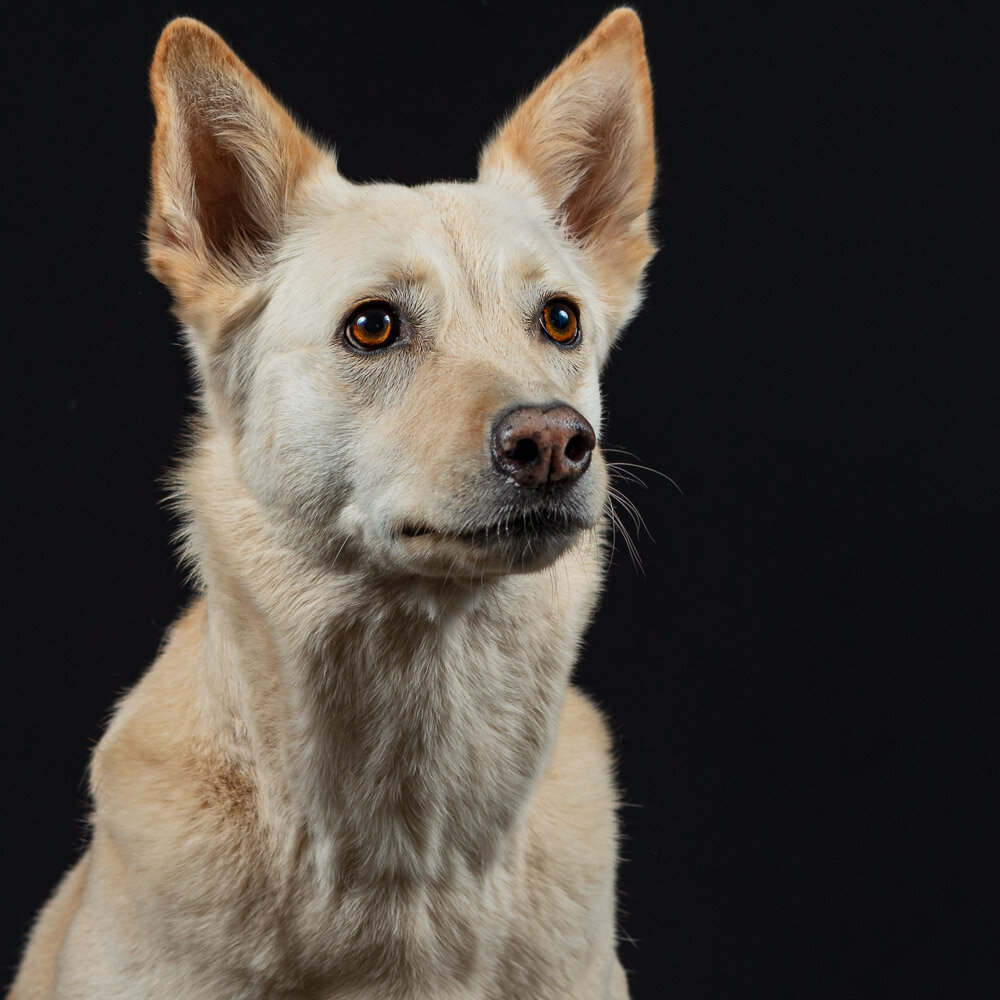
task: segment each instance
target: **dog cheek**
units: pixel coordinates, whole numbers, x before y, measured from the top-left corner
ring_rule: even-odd
[[[335,400],[313,373],[287,363],[266,373],[253,397],[249,400],[240,451],[242,476],[256,498],[266,508],[301,519],[330,521],[349,498],[351,460],[348,445],[355,431],[343,407],[338,407]]]
[[[450,451],[446,434],[422,433],[417,428],[426,428],[430,422],[426,414],[418,421],[406,412],[379,413],[379,419],[366,422],[357,433],[351,449],[357,454],[354,464],[354,496],[363,520],[366,533],[377,535],[385,544],[401,522],[421,519],[421,515],[429,511],[441,512],[457,489],[459,478],[457,464],[442,457]]]
[[[460,371],[426,371],[415,383],[392,417],[380,427],[380,439],[375,448],[387,470],[385,488],[392,493],[392,506],[401,520],[447,521],[468,491],[471,482],[478,482],[490,466],[488,437],[491,424],[505,397],[500,387],[483,372],[471,365]]]

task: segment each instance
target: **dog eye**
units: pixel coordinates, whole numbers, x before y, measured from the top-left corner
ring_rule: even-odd
[[[390,306],[382,302],[365,303],[351,315],[345,330],[345,336],[351,345],[361,350],[368,351],[388,346],[398,339],[400,332],[399,318]]]
[[[580,328],[579,317],[576,307],[566,299],[552,299],[545,303],[540,318],[540,323],[545,334],[552,340],[561,346],[571,346],[576,344],[580,337]]]

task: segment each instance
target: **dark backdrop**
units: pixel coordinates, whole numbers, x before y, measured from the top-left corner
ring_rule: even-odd
[[[989,90],[1000,38],[996,5],[940,5],[941,13],[874,13],[837,4],[782,5],[784,12],[642,3],[658,104],[660,253],[652,267],[649,298],[607,371],[608,440],[677,480],[683,495],[653,473],[630,491],[655,541],[639,532],[640,571],[620,548],[578,674],[615,720],[626,797],[621,952],[637,999],[784,996],[983,996],[996,986],[996,922],[988,887],[995,832],[988,826],[997,566],[992,539],[998,504],[996,90]],[[3,536],[5,603],[2,715],[3,842],[0,965],[12,968],[31,917],[84,841],[85,763],[114,699],[146,666],[184,597],[158,478],[177,450],[191,389],[166,292],[143,271],[141,241],[152,118],[144,76],[159,29],[173,13],[194,13],[215,27],[306,124],[337,145],[346,175],[409,182],[473,175],[478,144],[497,117],[599,19],[604,3],[480,2],[437,7],[398,3],[136,5],[132,10],[61,13],[38,3],[5,26],[4,89]]]

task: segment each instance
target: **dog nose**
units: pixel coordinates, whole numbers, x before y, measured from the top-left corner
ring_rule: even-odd
[[[539,489],[569,486],[579,478],[589,466],[596,439],[592,426],[580,413],[568,405],[560,404],[545,409],[533,406],[521,407],[502,415],[495,421],[492,431],[492,454],[495,468],[522,487]]]

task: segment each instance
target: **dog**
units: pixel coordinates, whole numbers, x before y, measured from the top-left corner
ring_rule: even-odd
[[[91,761],[92,838],[37,919],[9,998],[456,1000],[460,998],[626,998],[629,988],[615,949],[616,795],[608,729],[599,711],[568,680],[602,580],[609,469],[599,445],[602,409],[598,377],[618,334],[638,308],[653,247],[649,215],[655,176],[651,89],[640,20],[626,7],[613,12],[526,98],[483,148],[477,181],[421,185],[353,184],[338,173],[334,156],[308,136],[216,34],[191,18],[170,22],[157,45],[150,76],[156,114],[148,236],[148,266],[170,291],[197,371],[200,415],[175,485],[184,523],[183,556],[196,575],[199,596],[174,625],[152,667],[119,705]]]

